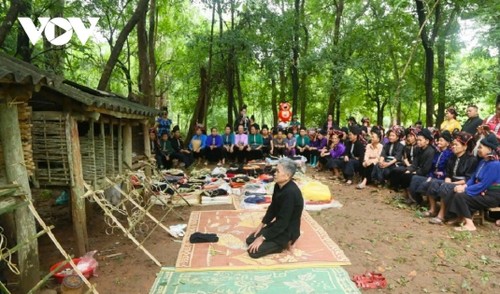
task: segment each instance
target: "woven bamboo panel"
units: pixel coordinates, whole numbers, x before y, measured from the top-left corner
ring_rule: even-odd
[[[40,184],[52,184],[61,183],[70,184],[71,182],[68,158],[68,154],[65,129],[65,119],[62,113],[59,115],[45,115],[38,113],[33,116],[32,123],[33,127],[32,131],[33,153],[33,158],[36,168],[36,176]]]
[[[106,175],[109,177],[114,177],[117,173],[116,171],[118,170],[117,159],[118,155],[117,154],[117,137],[113,138],[113,142],[110,136],[106,136]]]
[[[93,183],[96,177],[98,178],[96,172],[96,165],[100,158],[94,157],[94,151],[95,153],[93,146],[91,137],[84,136],[86,137],[80,137],[80,144],[82,159],[83,176],[85,181],[88,183]]]
[[[105,178],[105,171],[106,163],[104,159],[105,157],[104,155],[103,142],[102,138],[96,136],[95,141],[95,151],[96,163],[95,168],[98,180],[99,179]]]

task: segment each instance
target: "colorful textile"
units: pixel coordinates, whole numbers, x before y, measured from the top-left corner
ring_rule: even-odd
[[[256,269],[320,267],[327,267],[350,264],[349,260],[344,253],[317,222],[305,211],[302,213],[301,235],[290,251],[286,250],[279,254],[273,254],[257,259],[252,259],[248,254],[245,240],[255,229],[261,221],[264,214],[264,211],[244,211],[222,210],[220,211],[195,211],[191,214],[186,232],[186,236],[198,231],[216,233],[219,237],[219,243],[192,244],[185,238],[180,249],[176,265],[177,270],[182,271],[225,270]]]
[[[188,272],[176,272],[174,268],[162,268],[157,277],[149,293],[154,294],[187,293],[197,293],[201,294],[208,293],[244,293],[248,294],[257,293],[267,293],[271,294],[280,293],[361,293],[351,280],[348,273],[340,267],[333,267],[331,268],[314,268],[283,270],[230,271]]]

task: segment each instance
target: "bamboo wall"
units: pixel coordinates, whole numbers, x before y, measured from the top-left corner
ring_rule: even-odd
[[[32,121],[33,125],[32,136],[33,134],[33,157],[36,168],[36,177],[40,184],[45,185],[71,185],[71,179],[68,160],[68,152],[66,138],[66,121],[63,113],[57,112],[34,112]]]

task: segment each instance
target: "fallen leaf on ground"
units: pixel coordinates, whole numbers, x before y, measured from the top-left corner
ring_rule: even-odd
[[[416,277],[417,273],[414,269],[413,271],[411,271],[408,275],[408,277],[412,278]]]

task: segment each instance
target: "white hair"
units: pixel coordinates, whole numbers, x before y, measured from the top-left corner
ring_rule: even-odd
[[[281,165],[286,173],[290,175],[290,177],[293,177],[296,172],[297,168],[297,166],[295,162],[289,158],[283,158],[278,161],[278,165]]]

